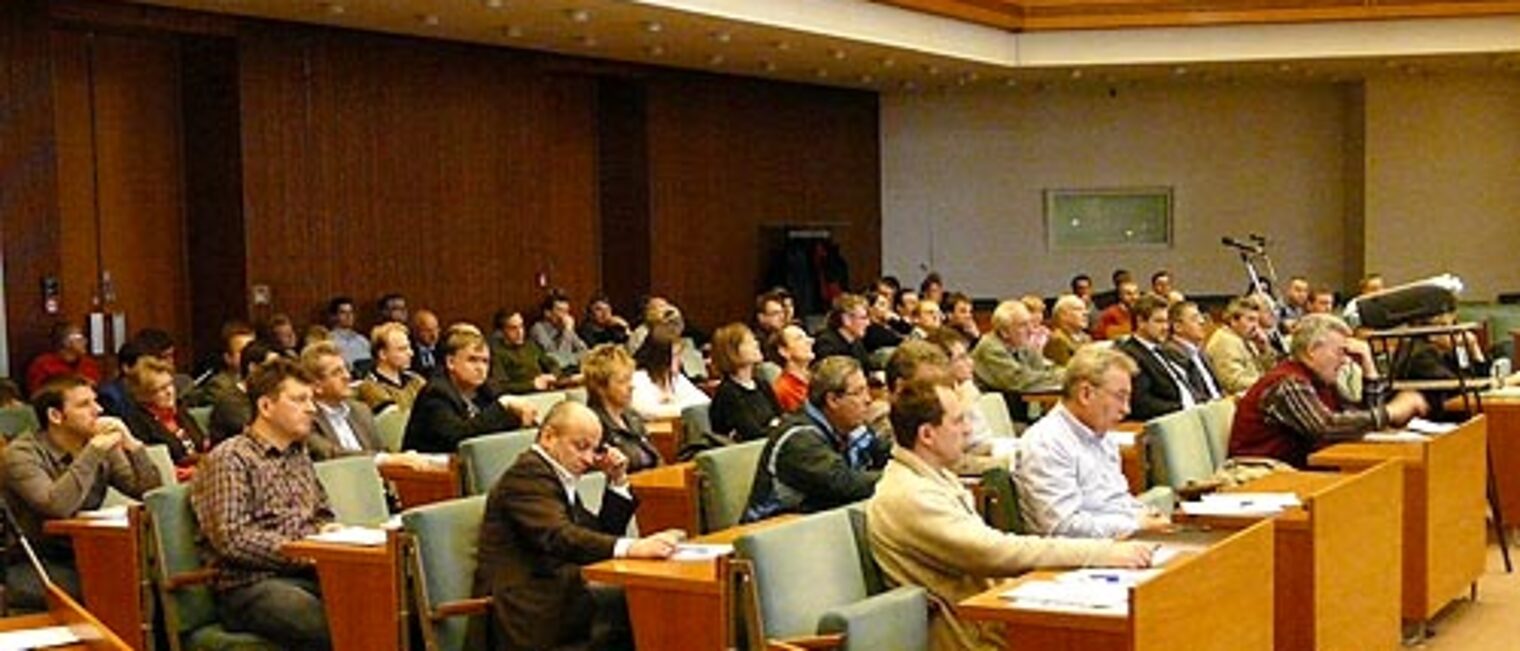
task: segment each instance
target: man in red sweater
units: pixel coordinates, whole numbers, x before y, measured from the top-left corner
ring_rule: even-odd
[[[52,330],[51,337],[55,349],[37,356],[30,364],[27,371],[27,386],[29,391],[37,391],[51,378],[74,374],[85,378],[94,384],[99,384],[102,378],[100,366],[88,353],[86,339],[80,327],[72,323],[66,321],[57,323]]]

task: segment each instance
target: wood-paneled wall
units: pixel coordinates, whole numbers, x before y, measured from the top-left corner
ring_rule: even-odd
[[[400,291],[438,312],[445,321],[463,318],[485,323],[495,308],[533,306],[541,293],[534,280],[542,272],[550,283],[583,298],[598,285],[594,79],[540,74],[522,56],[511,52],[395,38],[283,27],[250,30],[241,40],[244,216],[247,223],[248,283],[269,285],[277,308],[308,317],[329,297],[339,293],[354,296],[363,310],[385,291]]]
[[[760,237],[762,225],[824,225],[832,231],[849,265],[851,286],[856,289],[880,273],[880,157],[875,94],[716,76],[671,75],[650,82],[648,92],[649,175],[652,239],[651,287],[683,305],[696,323],[709,327],[750,316],[757,285],[770,262],[761,258]]]

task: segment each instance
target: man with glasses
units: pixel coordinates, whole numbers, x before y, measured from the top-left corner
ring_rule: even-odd
[[[1058,387],[1061,383],[1062,369],[1054,365],[1032,346],[1033,317],[1022,301],[1008,300],[1002,302],[994,311],[991,321],[992,331],[981,336],[971,353],[974,379],[980,389],[1014,395]],[[1021,410],[1012,416],[1028,423],[1030,416]],[[1009,400],[1010,406],[1021,404],[1021,400]]]
[[[1123,352],[1090,346],[1077,352],[1068,365],[1062,390],[1063,396],[1057,407],[1027,430],[1021,440],[1024,448],[1015,474],[1023,509],[1031,529],[1041,534],[1090,538],[1123,538],[1141,530],[1162,530],[1171,524],[1169,516],[1133,497],[1121,469],[1118,445],[1107,435],[1130,411],[1131,376],[1139,370],[1134,361]]]
[[[801,411],[788,416],[772,430],[760,458],[743,521],[750,522],[790,512],[810,513],[845,505],[871,496],[880,471],[889,457],[891,444],[865,427],[871,402],[868,385],[860,364],[850,357],[836,356],[823,359],[813,372],[809,388],[809,401]]]
[[[833,356],[848,356],[858,361],[862,368],[869,368],[869,356],[863,341],[870,322],[867,302],[861,295],[846,293],[836,298],[828,320],[828,328],[817,335],[814,345],[816,357],[820,360]]]
[[[368,406],[352,397],[351,377],[337,345],[331,342],[319,342],[306,347],[302,352],[301,362],[306,372],[312,378],[313,397],[317,407],[313,435],[307,439],[307,445],[314,460],[324,460],[336,457],[379,453],[383,449],[378,436],[373,414]]]
[[[1202,313],[1197,304],[1190,301],[1183,301],[1171,305],[1167,311],[1172,328],[1172,335],[1165,350],[1187,371],[1188,379],[1195,396],[1202,401],[1211,401],[1224,397],[1223,389],[1213,368],[1201,350],[1207,335],[1208,317]]]

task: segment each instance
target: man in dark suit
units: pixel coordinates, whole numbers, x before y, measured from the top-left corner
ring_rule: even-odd
[[[1190,301],[1181,301],[1170,306],[1167,311],[1173,334],[1165,347],[1175,362],[1187,371],[1187,376],[1195,397],[1202,401],[1210,401],[1224,397],[1224,391],[1212,366],[1202,349],[1207,333],[1206,327],[1208,319],[1202,313],[1197,304]]]
[[[440,326],[437,316],[429,310],[419,309],[412,315],[412,344],[414,348],[411,370],[426,378],[431,378],[441,373],[441,354],[439,350]]]
[[[1169,335],[1170,328],[1166,300],[1152,294],[1136,299],[1133,309],[1136,327],[1132,336],[1118,343],[1118,348],[1132,357],[1140,367],[1140,372],[1134,379],[1131,401],[1131,419],[1143,421],[1193,406],[1196,400],[1188,382],[1186,369],[1174,361],[1163,345]]]
[[[374,454],[383,450],[378,436],[373,414],[366,404],[352,398],[351,376],[335,343],[323,341],[307,346],[301,353],[302,366],[313,379],[313,397],[317,407],[313,435],[308,438],[307,444],[313,460],[323,460],[343,456]]]
[[[632,648],[626,621],[626,608],[620,598],[596,598],[581,574],[581,566],[615,557],[666,558],[673,552],[682,532],[668,531],[637,539],[623,537],[636,508],[626,477],[627,459],[615,448],[603,445],[600,421],[587,406],[567,401],[552,408],[540,430],[536,443],[503,474],[489,494],[479,538],[475,594],[489,594],[493,600],[493,626],[488,630],[492,648],[502,651]],[[580,476],[596,469],[608,476],[600,513],[594,515],[581,504],[576,488]]]
[[[532,425],[536,420],[535,407],[521,399],[505,395],[499,396],[486,384],[490,362],[490,354],[485,339],[477,329],[451,329],[441,347],[445,372],[432,378],[419,394],[412,407],[404,433],[404,449],[422,452],[453,453],[462,440],[489,433],[509,431]]]
[[[868,305],[862,296],[846,293],[837,297],[828,318],[828,327],[817,336],[814,343],[815,359],[819,361],[832,356],[846,356],[856,359],[863,369],[869,369],[870,357],[864,345],[863,339],[870,324]]]

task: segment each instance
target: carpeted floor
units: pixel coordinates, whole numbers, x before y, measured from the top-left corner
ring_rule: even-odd
[[[1517,565],[1516,573],[1506,575],[1497,543],[1489,546],[1488,571],[1479,582],[1478,600],[1474,603],[1464,598],[1450,605],[1431,625],[1435,634],[1413,648],[1435,651],[1513,651],[1520,648],[1520,548],[1512,544],[1512,559]]]

